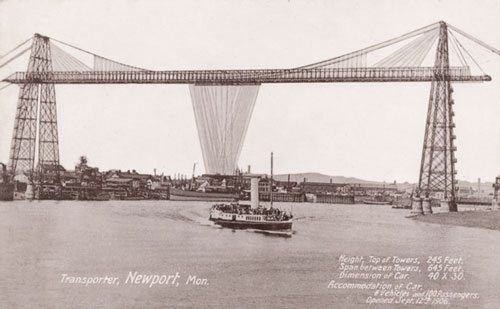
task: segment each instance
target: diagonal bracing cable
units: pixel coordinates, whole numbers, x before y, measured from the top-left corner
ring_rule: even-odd
[[[103,57],[91,52],[75,46],[56,39],[51,37],[50,39],[54,41],[67,46],[75,49],[95,57],[94,59],[98,58],[98,59],[107,61],[110,63],[117,64],[121,66],[140,71],[149,71],[147,70],[142,68],[136,67],[118,62],[105,57]]]
[[[452,39],[448,40],[452,43],[450,44],[457,55],[458,58],[462,66],[468,66],[467,62],[460,49],[457,42],[456,43],[456,38],[452,35],[451,35],[448,37]],[[452,33],[450,32],[449,32],[450,34]]]
[[[416,36],[421,34],[435,29],[441,25],[437,22],[432,24],[410,32],[400,36],[366,48],[347,54],[337,57],[326,60],[303,66],[294,69],[310,69],[325,66],[331,63],[338,61],[342,58],[354,57],[361,54],[365,54],[397,43]]]
[[[431,32],[429,36],[422,43],[416,50],[415,53],[413,53],[411,58],[404,62],[402,64],[403,67],[417,67],[421,66],[422,63],[425,58],[428,54],[431,48],[439,34],[438,30],[433,32]]]
[[[486,74],[479,64],[477,62],[468,51],[457,39],[451,31],[449,33],[453,36],[458,44],[465,52],[469,57],[481,71],[485,76]]]
[[[91,68],[86,65],[82,62],[66,52],[51,42],[52,57],[54,65],[54,71],[61,71],[57,69],[57,65],[61,65],[65,69],[62,71],[76,71],[80,72],[85,71],[91,71]]]
[[[435,33],[435,29],[432,30],[425,33],[420,37],[408,43],[393,53],[377,62],[377,63],[372,66],[377,67],[386,67],[397,66],[401,59],[405,59],[405,57],[412,53],[411,51],[415,52],[417,47],[419,46]]]
[[[426,43],[425,49],[420,55],[420,59],[419,57],[416,61],[417,65],[415,66],[420,67],[427,56],[428,55],[431,48],[439,35],[438,31],[436,31],[430,40]]]
[[[425,35],[420,38],[416,39],[415,41],[411,42],[392,55],[390,55],[375,66],[380,67],[395,67],[404,66],[403,63],[407,62],[409,58],[413,57],[413,56],[418,50],[420,46],[424,43],[427,38],[427,35]]]

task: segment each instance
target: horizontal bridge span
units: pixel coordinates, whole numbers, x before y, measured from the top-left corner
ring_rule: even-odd
[[[107,71],[61,72],[30,73],[26,72],[16,72],[3,81],[17,84],[36,83],[67,84],[209,84],[251,84],[274,83],[308,83],[359,82],[427,82],[435,80],[445,80],[457,82],[484,81],[490,81],[491,77],[487,75],[472,76],[469,67],[453,67],[443,70],[432,67],[402,67],[400,68],[338,68],[316,69],[240,70],[202,70],[152,71]]]

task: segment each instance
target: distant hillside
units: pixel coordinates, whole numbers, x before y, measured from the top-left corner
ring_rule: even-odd
[[[318,182],[329,183],[331,179],[332,183],[351,183],[374,184],[382,184],[382,182],[371,181],[357,178],[353,177],[335,176],[331,176],[319,173],[298,173],[294,174],[290,174],[290,181],[301,183],[305,177],[307,182]],[[466,188],[472,187],[476,191],[478,187],[477,181],[476,183],[465,181],[459,180],[458,183],[459,187]],[[417,186],[415,183],[403,182],[405,183],[397,183],[398,190],[409,190]],[[481,190],[488,194],[493,192],[493,187],[492,189],[493,182],[481,182]],[[281,181],[287,181],[288,177],[288,174],[282,174],[280,175],[275,175],[274,178]]]
[[[332,183],[368,183],[373,184],[379,182],[369,181],[353,177],[335,176],[331,176],[319,173],[298,173],[294,174],[290,174],[290,181],[297,182],[303,182],[305,177],[307,182],[318,182],[329,183],[331,179]],[[288,174],[283,174],[281,175],[275,175],[274,178],[281,181],[288,181]]]

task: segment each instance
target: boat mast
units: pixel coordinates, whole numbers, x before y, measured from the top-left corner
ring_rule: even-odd
[[[273,152],[271,152],[271,169],[270,186],[270,206],[272,209],[273,205]]]

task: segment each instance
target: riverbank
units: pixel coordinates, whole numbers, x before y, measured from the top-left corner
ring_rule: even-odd
[[[462,212],[438,213],[432,215],[418,216],[412,217],[412,219],[424,222],[431,223],[451,225],[489,229],[500,231],[500,211],[466,211]]]

